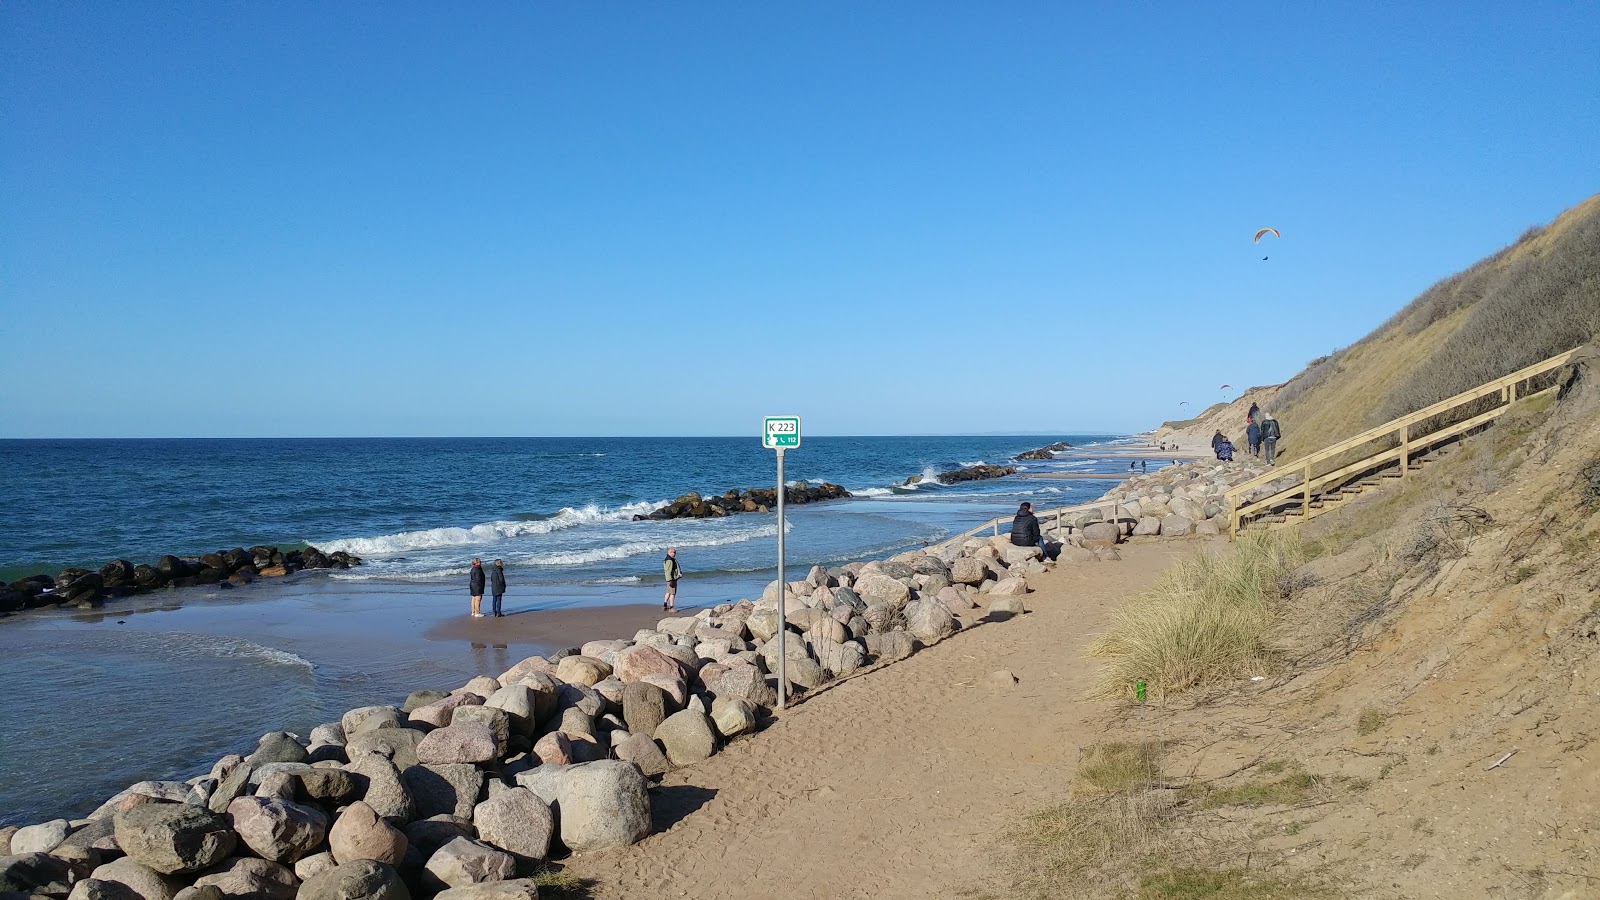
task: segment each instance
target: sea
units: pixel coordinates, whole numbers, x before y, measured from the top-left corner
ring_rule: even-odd
[[[509,604],[522,611],[660,602],[663,550],[678,547],[683,610],[756,596],[776,575],[776,515],[752,513],[702,520],[634,521],[680,495],[776,486],[775,456],[754,438],[629,438],[0,440],[0,581],[125,558],[135,563],[262,544],[347,551],[364,559],[356,569],[307,572],[239,587],[171,589],[110,601],[96,611],[39,610],[0,619],[0,676],[10,708],[0,724],[0,826],[80,816],[135,780],[191,777],[227,752],[248,752],[262,733],[284,729],[300,735],[358,705],[397,703],[415,688],[450,688],[556,646],[439,641],[425,636],[432,623],[465,613],[465,581],[472,557],[505,561]],[[842,484],[853,498],[786,507],[786,576],[798,580],[810,566],[885,557],[943,539],[1014,510],[1023,499],[1042,509],[1096,499],[1116,482],[1026,475],[1125,474],[1135,439],[1119,435],[1065,434],[1019,436],[808,437],[785,457],[786,480]],[[1010,464],[1017,453],[1058,441],[1075,445],[1055,460],[1019,462],[1023,475],[945,486],[938,473],[981,463]]]

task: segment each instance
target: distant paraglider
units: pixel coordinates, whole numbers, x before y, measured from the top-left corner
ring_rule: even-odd
[[[1262,228],[1255,232],[1253,239],[1253,243],[1258,244],[1263,236],[1270,233],[1275,237],[1281,238],[1281,235],[1277,229],[1269,227]]]
[[[1220,386],[1219,390],[1225,390],[1230,388],[1232,384],[1224,384]]]
[[[1188,405],[1188,401],[1184,401],[1179,403],[1180,406],[1187,405]]]

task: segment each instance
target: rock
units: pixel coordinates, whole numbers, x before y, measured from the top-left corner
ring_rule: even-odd
[[[408,767],[402,774],[402,780],[413,799],[416,817],[426,818],[438,815],[448,815],[465,819],[470,817],[484,787],[484,773],[473,764],[433,764]]]
[[[777,701],[776,688],[767,682],[767,676],[753,665],[739,664],[730,666],[728,670],[717,676],[706,688],[718,697],[722,697],[748,700],[758,705],[770,708],[775,706]]]
[[[1097,558],[1094,552],[1085,548],[1076,546],[1064,546],[1057,557],[1057,562],[1095,562]]]
[[[255,797],[240,797],[229,803],[228,812],[240,840],[255,854],[267,860],[291,863],[316,851],[326,839],[329,825],[327,816],[319,809],[284,800]]]
[[[820,641],[813,644],[813,651],[817,661],[825,671],[835,677],[844,677],[854,673],[865,663],[865,654],[860,645],[851,640],[840,642]]]
[[[862,617],[874,632],[886,632],[904,630],[905,620],[902,609],[891,604],[883,603],[875,603],[868,606]]]
[[[1008,567],[1032,560],[1039,560],[1042,556],[1042,552],[1038,546],[1019,546],[1008,544],[1000,552],[1000,558]]]
[[[828,676],[819,663],[807,657],[788,659],[785,664],[784,675],[790,684],[806,690],[813,690],[820,686],[828,681]]]
[[[409,714],[408,721],[414,725],[423,725],[433,728],[442,728],[448,726],[456,708],[467,705],[482,705],[485,699],[474,693],[465,692],[451,695],[440,700],[415,709]]]
[[[902,608],[911,598],[911,589],[899,580],[880,573],[866,573],[854,585],[854,590],[870,604],[882,603]]]
[[[337,723],[325,723],[313,727],[310,737],[310,743],[314,745],[323,744],[330,744],[342,746],[348,741],[341,725]]]
[[[262,780],[281,774],[298,775],[311,770],[310,765],[306,763],[286,762],[271,762],[262,764],[253,768],[249,777],[249,783],[258,787]]]
[[[1013,576],[1000,580],[989,592],[991,596],[1022,596],[1030,591],[1025,578]]]
[[[595,717],[580,709],[574,708],[563,710],[559,725],[559,730],[575,741],[581,738],[592,738],[596,729],[594,725]]]
[[[691,710],[684,710],[670,716],[659,725],[653,736],[663,745],[667,757],[674,766],[685,766],[708,758],[715,752],[716,740],[712,721],[704,714]]]
[[[505,755],[510,746],[510,718],[504,710],[486,706],[456,706],[456,712],[450,718],[451,727],[462,725],[481,725],[489,730],[494,739],[494,760]],[[422,745],[418,743],[419,752]]]
[[[298,763],[307,762],[307,751],[294,736],[284,732],[275,732],[264,735],[259,739],[257,749],[246,758],[246,762],[255,768],[267,763],[277,763],[281,762]]]
[[[950,611],[935,599],[913,601],[905,607],[905,612],[908,633],[929,647],[955,632],[955,623]]]
[[[645,777],[634,764],[618,760],[604,760],[572,767],[558,784],[556,801],[560,814],[560,834],[562,842],[574,852],[584,852],[632,845],[651,832],[650,802]]]
[[[404,829],[410,847],[420,852],[425,858],[430,856],[441,847],[457,837],[476,838],[476,831],[466,818],[446,815],[440,815],[410,823]]]
[[[68,893],[70,883],[88,875],[89,868],[61,858],[42,853],[14,854],[0,859],[0,896],[21,898],[31,894],[36,896],[47,895],[61,896]]]
[[[538,758],[543,765],[569,765],[572,761],[572,751],[571,740],[567,734],[557,731],[543,736],[533,745],[532,752],[534,756]]]
[[[175,900],[225,900],[225,896],[219,887],[212,885],[200,887],[194,886],[185,887],[175,895]]]
[[[1194,521],[1187,517],[1173,514],[1165,517],[1161,520],[1161,536],[1166,537],[1178,537],[1190,535],[1194,530]]]
[[[537,722],[537,703],[533,689],[526,685],[518,683],[505,686],[493,694],[486,702],[485,707],[502,710],[506,715],[511,733],[528,737],[535,733]]]
[[[641,681],[646,675],[657,674],[678,677],[683,674],[683,667],[676,659],[656,647],[645,645],[636,645],[617,652],[614,661],[616,677],[626,684]]]
[[[138,895],[131,889],[121,883],[96,879],[91,876],[73,884],[66,900],[138,900]],[[26,896],[18,892],[17,897]]]
[[[514,879],[516,871],[516,860],[512,855],[465,837],[457,837],[439,849],[429,857],[426,866],[428,886],[438,889]]]
[[[241,760],[228,769],[212,792],[206,806],[214,813],[224,813],[231,801],[247,791],[253,771],[252,766]]]
[[[485,701],[497,691],[502,686],[497,679],[487,676],[480,675],[473,678],[457,693],[464,692],[476,694]]]
[[[357,801],[345,809],[334,822],[328,833],[328,845],[335,861],[341,865],[358,860],[373,860],[397,866],[404,858],[408,844],[405,835],[382,818],[374,808],[364,801]]]
[[[362,859],[339,865],[304,881],[296,900],[411,900],[411,895],[395,869],[387,864],[369,859]]]
[[[11,836],[11,855],[21,855],[31,853],[47,853],[55,848],[65,840],[70,830],[70,823],[64,819],[58,819],[20,828]]]
[[[0,857],[13,855],[10,851],[12,837],[19,830],[19,826],[0,826]]]
[[[297,878],[306,881],[316,876],[335,868],[337,864],[331,853],[326,851],[305,857],[295,863],[294,872]]]
[[[754,731],[757,726],[757,706],[749,701],[735,698],[718,698],[712,704],[711,719],[718,733],[725,739]]]
[[[562,684],[558,693],[558,712],[571,708],[578,709],[591,718],[598,717],[604,713],[606,705],[604,698],[588,686],[572,684]]]
[[[433,764],[484,763],[498,758],[503,747],[489,727],[481,724],[469,723],[436,729],[424,737],[417,746],[417,757],[420,764]]]
[[[362,799],[382,817],[394,825],[402,825],[415,818],[415,804],[409,790],[402,780],[400,770],[389,760],[375,754],[369,754],[354,761],[347,766],[347,771],[363,776],[368,783]]]
[[[1121,557],[1118,551],[1112,547],[1099,547],[1094,550],[1097,560],[1105,562],[1119,561]]]
[[[958,613],[973,609],[975,605],[964,590],[954,586],[949,586],[939,591],[936,598],[945,608],[953,613]]]
[[[279,799],[291,801],[295,800],[299,782],[297,776],[286,772],[276,771],[267,774],[262,779],[254,794],[257,798],[274,799]]]
[[[143,900],[171,900],[182,886],[181,881],[166,876],[128,857],[123,857],[102,865],[93,870],[92,877],[98,880],[116,882],[125,886]]]
[[[1121,531],[1114,523],[1096,522],[1087,525],[1081,530],[1084,545],[1092,549],[1095,544],[1114,545],[1121,540]]]
[[[623,715],[629,731],[637,734],[652,735],[662,721],[675,710],[666,692],[656,685],[647,682],[635,681],[625,684],[623,696]]]
[[[849,630],[842,624],[830,617],[816,621],[806,629],[805,635],[817,641],[827,641],[837,644],[843,643],[850,638]]]
[[[1153,516],[1140,516],[1131,533],[1135,536],[1150,536],[1159,535],[1160,532],[1161,520]]]
[[[913,637],[902,631],[871,632],[865,638],[867,652],[878,662],[891,663],[910,657],[914,650]]]
[[[648,777],[663,774],[673,767],[659,746],[648,734],[634,733],[616,745],[613,751],[617,759],[629,762],[635,765]]]
[[[407,716],[417,709],[437,702],[450,696],[450,692],[430,689],[419,689],[409,693],[399,710]]]
[[[1215,521],[1209,520],[1196,522],[1193,534],[1205,536],[1218,536],[1221,532],[1221,528]]]
[[[223,897],[239,900],[293,900],[300,884],[292,870],[277,862],[247,857],[232,858],[201,875],[193,885],[198,888],[213,887],[219,890]]]
[[[296,777],[300,783],[300,792],[312,801],[333,806],[342,806],[360,798],[365,790],[365,785],[352,773],[340,769],[326,768],[315,768],[309,772],[301,773]]]
[[[391,706],[370,706],[355,709],[345,713],[341,718],[340,725],[346,737],[346,743],[361,733],[378,729],[387,729],[400,728],[404,723],[401,711]]]
[[[989,575],[988,567],[981,560],[971,557],[962,557],[955,560],[951,565],[950,578],[953,583],[960,584],[974,585],[982,583]]]
[[[999,688],[1007,688],[1014,687],[1018,682],[1016,676],[1008,670],[998,670],[989,674],[985,679],[985,684],[990,687]]]
[[[219,863],[230,855],[237,844],[237,836],[226,817],[201,808],[184,804],[145,803],[117,813],[114,822],[116,841],[128,857],[164,875],[198,871]]]
[[[597,659],[580,655],[564,657],[558,664],[556,674],[557,678],[570,684],[578,684],[590,686],[612,675],[612,667]]]
[[[505,791],[477,805],[474,811],[473,820],[479,836],[484,841],[522,859],[536,862],[544,860],[548,854],[555,823],[549,804],[527,788],[517,787]]]
[[[989,606],[989,616],[1001,620],[1016,615],[1021,615],[1026,611],[1022,599],[1016,596],[1004,595],[994,597]]]
[[[539,894],[537,879],[513,879],[511,880],[490,882],[447,889],[436,895],[435,900],[538,900]]]
[[[421,731],[411,728],[380,728],[362,732],[350,739],[345,748],[349,760],[354,764],[361,756],[373,754],[389,759],[400,769],[417,763],[416,748],[423,736]]]

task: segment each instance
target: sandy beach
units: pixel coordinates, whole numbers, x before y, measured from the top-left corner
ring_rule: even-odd
[[[498,619],[488,615],[476,619],[464,614],[441,619],[424,632],[424,637],[431,641],[486,643],[514,645],[550,646],[558,649],[581,646],[585,641],[630,638],[641,628],[652,628],[664,617],[672,614],[662,610],[658,604],[628,604],[547,609],[536,608],[510,612]],[[680,606],[680,613],[691,611]]]

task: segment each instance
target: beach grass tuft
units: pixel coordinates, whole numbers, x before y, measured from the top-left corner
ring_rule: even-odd
[[[1302,546],[1291,531],[1268,531],[1247,535],[1222,553],[1200,550],[1176,565],[1149,591],[1115,614],[1110,630],[1091,645],[1090,654],[1104,663],[1092,695],[1103,698],[1133,698],[1135,682],[1144,681],[1151,698],[1267,672],[1273,663],[1268,637],[1279,602],[1287,595],[1293,572],[1303,558]]]

